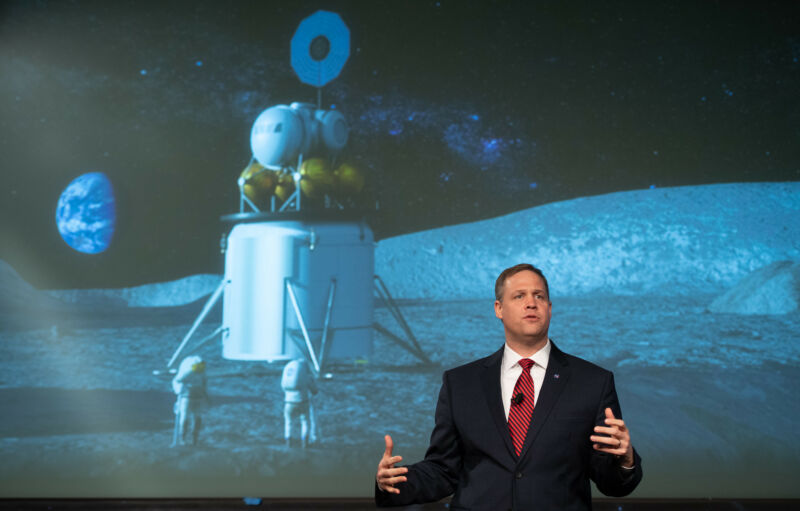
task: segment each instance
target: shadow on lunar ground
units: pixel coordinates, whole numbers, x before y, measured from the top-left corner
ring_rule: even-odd
[[[173,423],[165,411],[171,410],[175,399],[174,394],[159,391],[92,389],[36,388],[24,387],[20,388],[0,388],[0,416],[4,417],[0,425],[0,437],[21,437],[78,434],[97,434],[122,432],[171,430]],[[259,402],[257,398],[238,396],[210,396],[215,405],[239,404],[249,402]]]
[[[189,307],[155,310],[128,310],[129,318],[101,317],[54,334],[47,328],[0,332],[0,467],[0,480],[16,482],[3,486],[2,496],[269,496],[367,496],[386,433],[393,435],[396,453],[410,463],[423,457],[433,423],[433,413],[443,370],[490,354],[502,346],[502,331],[489,302],[410,302],[402,308],[421,345],[439,368],[421,365],[411,354],[376,334],[373,357],[365,364],[342,361],[331,367],[332,378],[319,380],[320,393],[313,399],[320,426],[320,442],[306,452],[283,446],[283,393],[280,388],[281,364],[222,360],[219,345],[208,344],[199,351],[206,361],[212,405],[204,415],[200,444],[196,449],[169,449],[173,416],[169,377],[154,377],[152,369],[162,368],[194,320]],[[800,469],[800,448],[796,433],[800,410],[796,389],[800,387],[800,321],[797,315],[747,317],[707,312],[708,297],[606,296],[601,303],[589,297],[559,299],[555,305],[551,334],[560,348],[614,371],[621,402],[635,445],[644,458],[645,477],[636,497],[684,496],[689,497],[798,497],[792,478]],[[375,320],[391,327],[389,311],[376,308]],[[211,319],[196,333],[201,339],[217,327]],[[318,481],[311,489],[306,483],[309,476]]]

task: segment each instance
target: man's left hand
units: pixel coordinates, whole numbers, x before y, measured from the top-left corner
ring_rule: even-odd
[[[607,426],[595,426],[594,431],[596,434],[590,436],[590,440],[594,443],[593,448],[598,451],[612,454],[616,456],[620,465],[631,469],[634,465],[633,449],[630,440],[630,434],[623,420],[615,418],[611,409],[606,407],[605,412],[605,422]]]

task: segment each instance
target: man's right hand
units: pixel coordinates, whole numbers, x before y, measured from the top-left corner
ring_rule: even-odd
[[[399,494],[400,490],[394,487],[395,484],[407,481],[407,479],[403,474],[408,473],[408,468],[404,467],[394,468],[394,465],[402,460],[402,456],[392,456],[393,443],[392,439],[389,435],[385,435],[385,451],[378,465],[376,480],[377,484],[381,491]]]

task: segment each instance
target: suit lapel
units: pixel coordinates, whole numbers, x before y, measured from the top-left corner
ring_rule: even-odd
[[[500,374],[503,355],[502,347],[498,352],[488,357],[484,363],[485,369],[482,374],[482,385],[490,414],[494,421],[500,435],[511,457],[515,458],[514,450],[508,426],[502,401],[502,395],[500,383],[501,374]]]
[[[533,412],[524,444],[520,455],[520,459],[525,456],[529,447],[536,439],[554,406],[558,400],[569,379],[571,373],[566,356],[551,341],[551,351],[543,383]]]

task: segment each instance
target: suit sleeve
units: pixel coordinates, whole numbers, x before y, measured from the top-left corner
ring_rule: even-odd
[[[622,468],[615,456],[592,449],[590,472],[590,477],[595,483],[599,491],[610,497],[622,497],[631,493],[639,483],[643,474],[641,465],[642,461],[638,453],[634,450],[634,466],[633,470]],[[613,373],[609,373],[598,409],[596,413],[596,425],[605,425],[605,408],[610,407],[617,418],[622,418],[621,410],[615,388]]]
[[[417,463],[408,466],[407,482],[395,485],[400,491],[399,495],[381,491],[375,484],[375,501],[378,506],[397,506],[433,502],[440,500],[452,494],[456,487],[462,463],[462,448],[459,434],[452,418],[452,403],[447,373],[445,373],[435,412],[435,425],[431,435],[430,443],[424,459]]]

